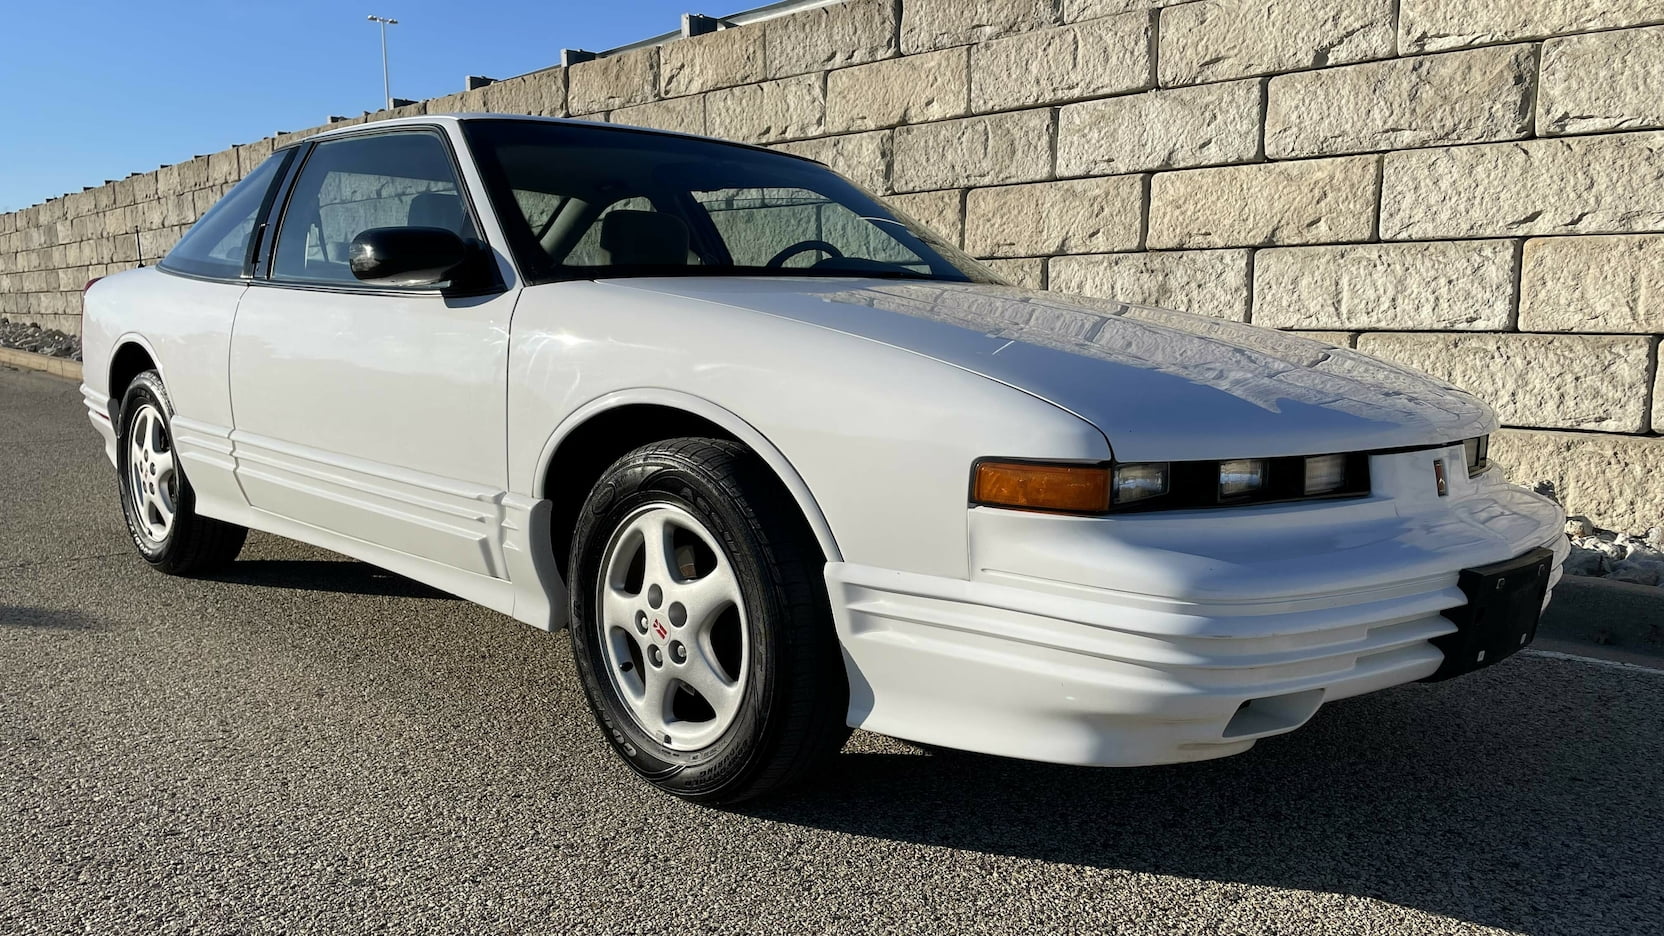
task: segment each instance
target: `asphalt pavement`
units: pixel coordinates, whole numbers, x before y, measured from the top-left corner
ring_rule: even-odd
[[[793,796],[728,812],[684,804],[635,781],[602,745],[574,677],[568,642],[348,558],[256,534],[232,573],[216,581],[173,579],[148,570],[126,544],[112,477],[71,381],[0,368],[0,933],[1244,933],[1661,933],[1664,915],[1664,671],[1530,653],[1452,683],[1409,686],[1325,707],[1308,727],[1221,762],[1164,768],[1096,771],[935,752],[859,732],[826,774]]]

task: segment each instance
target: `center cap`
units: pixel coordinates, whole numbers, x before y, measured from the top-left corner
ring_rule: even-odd
[[[668,630],[657,618],[653,618],[651,626],[651,629],[656,638],[661,641],[667,639],[668,635]]]

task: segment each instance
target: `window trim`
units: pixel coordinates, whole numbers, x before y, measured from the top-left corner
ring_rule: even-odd
[[[259,272],[248,281],[250,285],[354,295],[437,296],[464,298],[497,295],[509,290],[495,259],[495,250],[488,237],[451,137],[443,125],[435,123],[401,125],[323,138],[310,138],[295,145],[301,156],[293,161],[281,187],[281,194],[270,220],[277,235],[264,239],[258,264]],[[274,276],[275,254],[299,179],[319,147],[329,143],[359,140],[402,133],[423,133],[438,138],[455,177],[458,195],[464,200],[475,241],[490,258],[491,279],[474,289],[455,289],[439,286],[376,286],[359,282],[348,283],[279,279]]]

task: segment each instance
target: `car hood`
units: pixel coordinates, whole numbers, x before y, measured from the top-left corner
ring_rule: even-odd
[[[1181,312],[1009,287],[972,284],[836,278],[680,278],[613,279],[609,285],[716,303],[781,317],[902,348],[1018,388],[1086,419],[1102,430],[1119,460],[1182,460],[1310,454],[1436,445],[1490,432],[1497,424],[1489,408],[1472,396],[1428,376],[1351,351],[1283,332]]]

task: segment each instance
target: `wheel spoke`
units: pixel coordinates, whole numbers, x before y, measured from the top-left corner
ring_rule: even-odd
[[[741,683],[728,679],[703,641],[693,641],[688,644],[688,659],[677,668],[677,676],[698,692],[713,709],[717,721],[724,722],[732,716],[737,707],[741,693]]]
[[[738,582],[726,560],[719,559],[717,566],[709,574],[685,583],[678,583],[672,593],[674,599],[682,603],[687,612],[686,626],[692,634],[703,635],[721,614],[730,607],[741,605]]]
[[[628,631],[634,629],[634,619],[639,606],[640,598],[636,595],[631,595],[614,586],[610,583],[604,583],[601,590],[602,597],[601,612],[604,625],[619,628]]]
[[[674,564],[671,530],[663,511],[654,511],[642,516],[636,525],[642,533],[645,564],[644,570],[643,589],[655,584],[663,588],[671,583]]]

